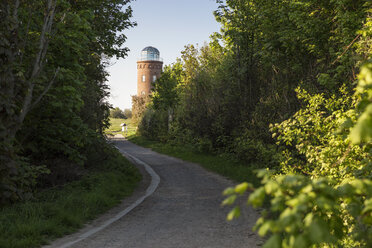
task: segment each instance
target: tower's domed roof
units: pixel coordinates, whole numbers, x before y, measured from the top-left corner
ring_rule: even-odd
[[[158,49],[154,47],[150,46],[146,47],[141,51],[143,52],[145,51],[149,53],[152,53],[160,55],[160,53]]]
[[[157,48],[150,46],[146,47],[141,51],[141,59],[142,61],[147,60],[153,60],[157,61],[161,58],[159,58],[160,54],[159,50]]]

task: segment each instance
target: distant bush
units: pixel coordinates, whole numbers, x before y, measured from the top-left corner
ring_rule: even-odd
[[[110,117],[113,118],[119,118],[126,119],[127,117],[122,110],[118,107],[115,108],[110,111]]]
[[[149,96],[132,96],[132,118],[135,122],[139,122],[141,119],[150,101],[151,100]]]
[[[132,110],[130,109],[124,109],[124,111],[123,112],[126,118],[132,118]]]
[[[167,120],[168,116],[166,111],[162,111],[160,110],[156,111],[152,108],[148,108],[143,114],[143,116],[139,125],[139,130],[140,135],[144,136],[153,140],[166,141],[167,137],[167,129],[168,131]]]

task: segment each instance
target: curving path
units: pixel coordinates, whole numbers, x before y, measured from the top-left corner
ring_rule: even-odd
[[[229,209],[220,207],[223,197],[221,193],[226,187],[234,185],[231,181],[208,171],[195,164],[154,152],[148,149],[137,146],[123,139],[117,139],[113,142],[121,152],[140,167],[145,176],[142,186],[135,193],[133,197],[126,200],[131,202],[124,202],[115,213],[110,213],[100,218],[105,220],[100,220],[79,233],[64,238],[53,243],[48,247],[101,248],[115,248],[119,247],[136,248],[178,248],[188,247],[208,248],[231,247],[235,248],[244,247],[257,247],[261,240],[251,230],[259,215],[252,209],[247,209],[238,220],[226,223],[226,215]],[[147,189],[147,196],[140,204],[123,215],[123,208],[129,209],[140,198],[146,195]],[[143,169],[144,165],[149,165],[155,173],[150,177]],[[154,176],[159,175],[161,182],[154,180]],[[106,219],[111,219],[113,223],[109,223]],[[152,186],[153,192],[148,191]]]

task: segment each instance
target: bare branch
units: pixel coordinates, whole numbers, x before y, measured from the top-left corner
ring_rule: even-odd
[[[41,66],[45,57],[47,48],[49,43],[49,39],[46,37],[48,33],[50,33],[55,13],[56,4],[56,0],[48,0],[47,11],[47,13],[44,19],[44,22],[39,42],[39,50],[35,60],[32,73],[30,78],[30,82],[34,78],[38,76],[41,70]]]
[[[49,40],[47,36],[51,31],[52,26],[56,8],[57,0],[48,0],[47,8],[47,12],[45,16],[43,25],[39,41],[39,49],[34,62],[33,67],[32,73],[30,77],[27,81],[27,92],[24,98],[23,103],[22,110],[18,119],[18,123],[22,123],[27,113],[29,112],[33,96],[33,92],[36,78],[38,77],[45,62],[45,58],[47,51]]]
[[[25,34],[26,34],[25,39],[24,37],[23,45],[21,49],[21,51],[25,51],[26,46],[28,42],[29,32],[30,25],[31,21],[31,11],[32,13],[31,9],[29,10],[28,21]],[[23,58],[25,53],[23,52],[21,55],[20,60],[20,64],[24,63],[23,62]]]
[[[333,66],[340,58],[341,60],[341,58],[350,48],[359,38],[361,35],[360,33],[346,48],[342,54],[334,61],[332,63]]]
[[[13,18],[16,20],[18,20],[18,11],[20,3],[20,1],[18,0],[16,0],[15,5],[15,7],[13,11]]]
[[[9,63],[11,66],[15,60],[16,62],[16,57],[18,52],[16,48],[18,47],[18,30],[19,26],[18,17],[18,13],[20,2],[19,0],[16,0],[14,4],[14,8],[12,14],[13,20],[16,24],[13,30],[10,30],[12,34],[10,39],[13,44],[15,44],[13,50],[11,47],[10,50],[10,56],[8,57]],[[14,96],[15,86],[15,76],[10,69],[8,77],[9,86],[8,90],[8,94],[13,97]],[[8,15],[11,15],[10,10],[9,8],[8,11]]]
[[[53,78],[50,81],[47,86],[44,90],[35,101],[31,104],[30,109],[34,108],[41,100],[44,96],[49,90],[54,83],[57,76],[60,70],[60,67],[58,67],[54,74]]]

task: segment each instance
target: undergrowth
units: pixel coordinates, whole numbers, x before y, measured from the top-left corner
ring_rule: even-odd
[[[114,151],[112,156],[99,165],[95,165],[89,172],[78,181],[74,181],[64,185],[36,193],[34,198],[30,201],[17,203],[0,209],[0,248],[25,248],[38,247],[46,244],[52,240],[75,231],[82,227],[84,223],[95,218],[100,214],[106,211],[119,203],[124,198],[130,195],[133,191],[141,177],[137,169],[130,164],[118,151]]]

